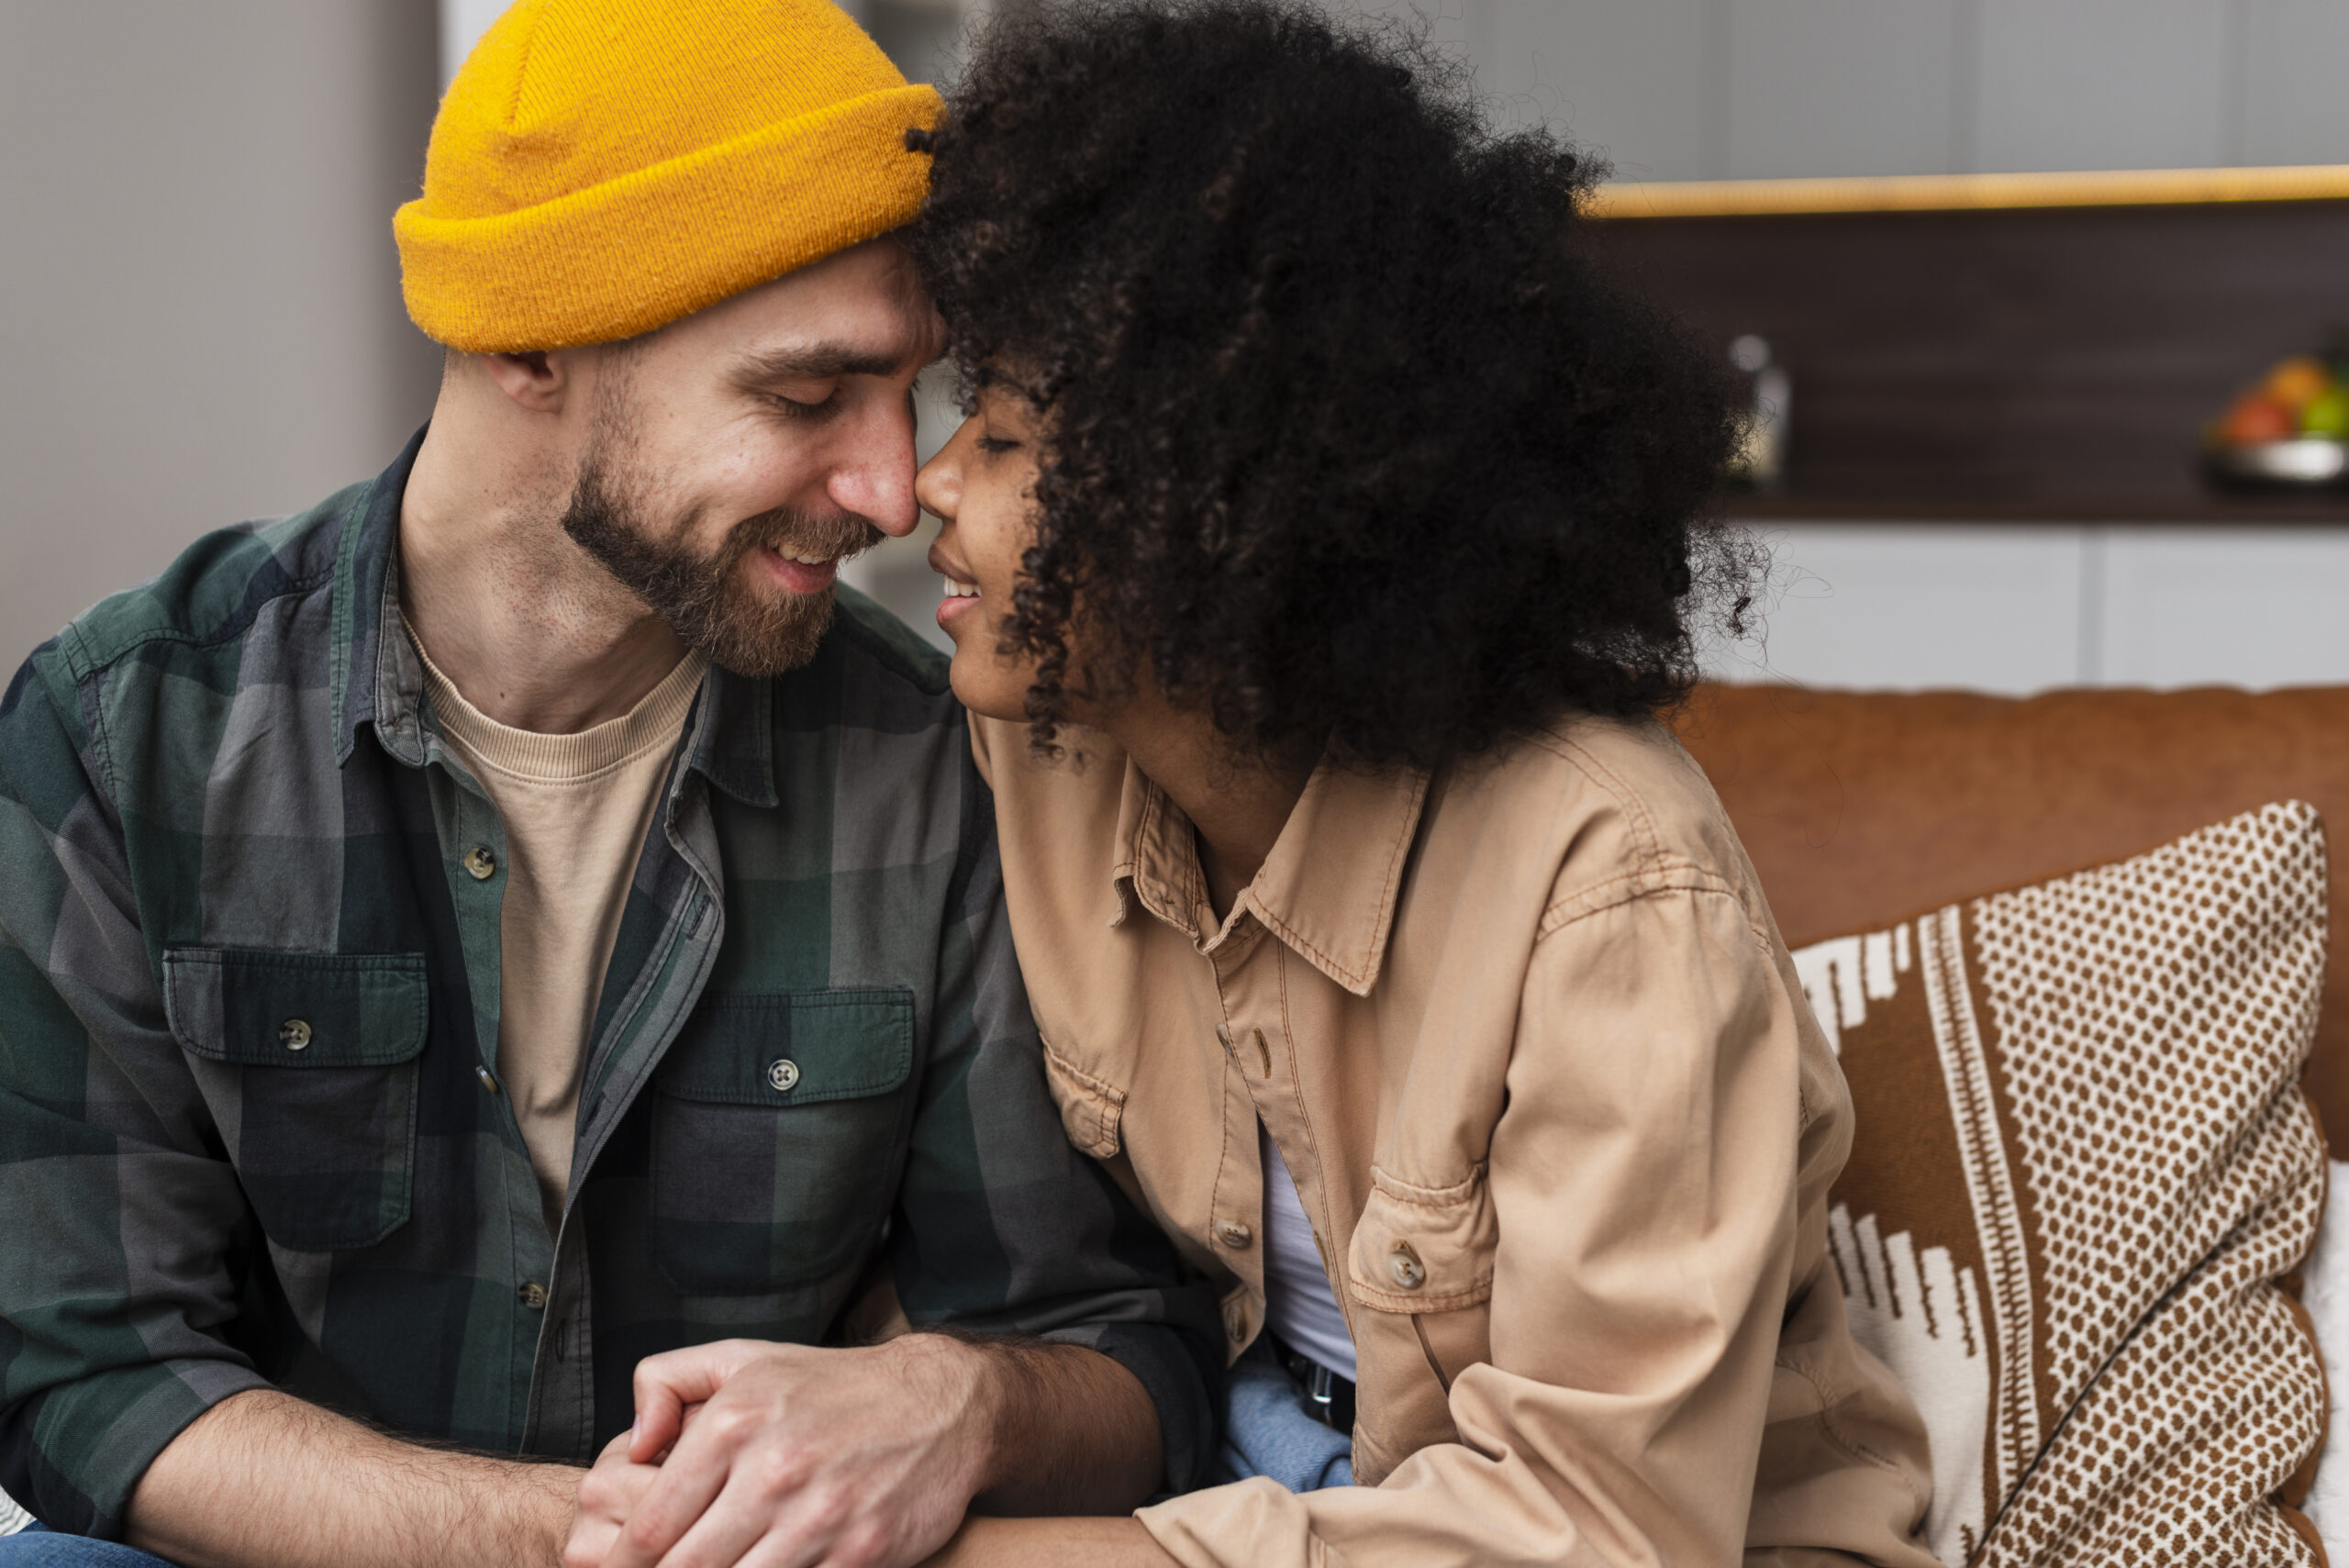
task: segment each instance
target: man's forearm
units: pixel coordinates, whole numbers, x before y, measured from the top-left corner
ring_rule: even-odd
[[[527,1463],[410,1445],[274,1390],[254,1390],[228,1398],[186,1429],[159,1455],[133,1494],[126,1518],[129,1544],[191,1568],[554,1568],[569,1527],[581,1471],[558,1465]]]
[[[1161,1488],[1163,1463],[1160,1413],[1138,1379],[1119,1362],[1098,1352],[1077,1346],[1009,1343],[981,1340],[966,1341],[993,1365],[989,1386],[994,1442],[985,1485],[972,1504],[976,1512],[1012,1515],[1087,1515],[1125,1513]]]

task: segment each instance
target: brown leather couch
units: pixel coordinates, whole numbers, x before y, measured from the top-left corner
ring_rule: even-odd
[[[2269,801],[2296,797],[2317,806],[2331,829],[2332,941],[2317,1044],[2304,1081],[2335,1151],[2349,1149],[2349,686],[2255,694],[2217,688],[2184,691],[2070,690],[2019,700],[1951,692],[1904,695],[1723,684],[1704,686],[1675,721],[1684,742],[1706,769],[1744,840],[1788,944],[1881,927],[1955,900],[2129,855]]]

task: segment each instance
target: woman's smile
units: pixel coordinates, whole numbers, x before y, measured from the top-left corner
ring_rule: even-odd
[[[963,616],[975,609],[981,597],[981,591],[974,584],[960,581],[950,574],[941,576],[944,595],[936,612],[937,620],[941,628],[951,631]]]

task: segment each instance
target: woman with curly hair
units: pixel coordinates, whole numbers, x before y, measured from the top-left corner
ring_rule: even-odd
[[[1743,608],[1744,559],[1701,515],[1736,433],[1722,381],[1668,322],[1595,272],[1581,239],[1593,165],[1546,133],[1488,131],[1456,81],[1416,42],[1257,0],[1109,0],[1009,8],[985,37],[929,148],[933,190],[913,239],[972,411],[917,487],[945,525],[930,560],[950,584],[939,614],[998,817],[1010,917],[1067,1133],[1139,1195],[1196,1267],[1221,1284],[1232,1373],[1225,1484],[1111,1521],[974,1521],[949,1553],[965,1562],[1294,1565],[1932,1562],[1917,1541],[1930,1487],[1921,1424],[1891,1374],[1853,1342],[1825,1241],[1828,1191],[1852,1138],[1850,1100],[1735,835],[1701,773],[1654,717],[1691,680],[1693,617]]]

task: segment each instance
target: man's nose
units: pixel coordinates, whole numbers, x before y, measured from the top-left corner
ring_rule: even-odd
[[[877,409],[858,428],[833,470],[827,487],[829,498],[844,510],[867,518],[886,534],[899,538],[912,533],[919,514],[914,497],[915,472],[914,426],[911,411],[903,400],[891,400],[893,406]]]

